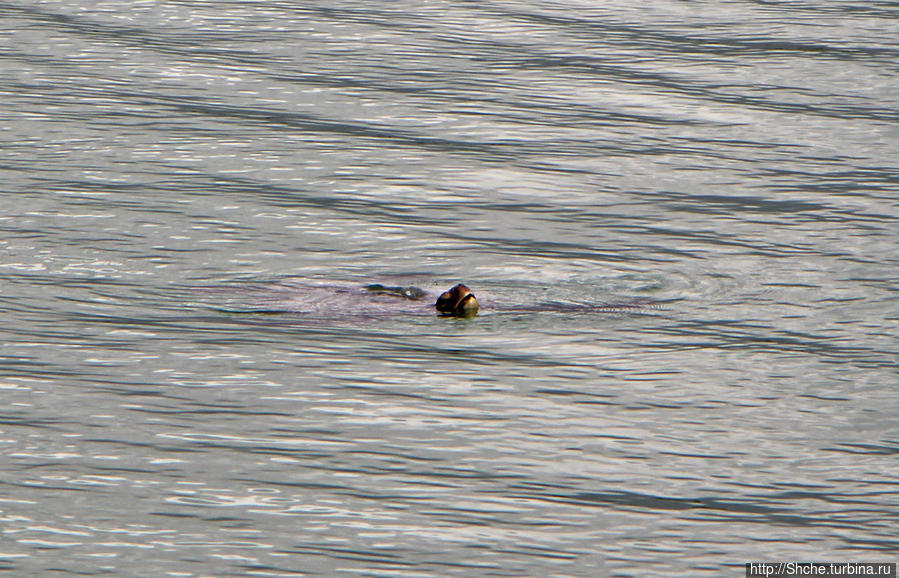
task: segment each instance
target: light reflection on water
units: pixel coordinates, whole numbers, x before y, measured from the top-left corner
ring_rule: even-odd
[[[654,2],[647,8],[567,2],[404,5],[255,3],[77,6],[61,1],[0,7],[9,24],[0,112],[4,120],[0,390],[5,402],[0,431],[7,485],[0,507],[7,535],[0,566],[19,574],[114,572],[134,567],[193,575],[324,573],[567,575],[719,575],[750,560],[875,560],[895,552],[896,278],[896,8],[889,3],[705,3],[684,12],[682,3]],[[476,319],[440,319],[425,302],[415,310],[290,291],[308,282],[357,287],[373,282],[421,286],[434,294],[464,280],[485,305]],[[594,304],[646,299],[658,307],[600,312]],[[293,313],[253,314],[272,294]]]

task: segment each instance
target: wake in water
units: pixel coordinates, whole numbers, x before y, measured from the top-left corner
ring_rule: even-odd
[[[660,310],[665,302],[646,298],[633,298],[602,302],[563,300],[552,300],[528,302],[517,293],[506,295],[500,292],[476,290],[477,296],[464,285],[457,285],[441,294],[414,286],[392,286],[380,284],[356,285],[345,283],[326,283],[302,280],[291,280],[265,285],[196,288],[197,292],[217,297],[224,301],[214,305],[218,310],[229,313],[280,314],[297,314],[319,318],[342,319],[411,316],[472,316],[476,315],[561,313],[570,314],[614,313],[646,313]],[[463,300],[474,300],[477,306],[466,309],[457,303]],[[449,305],[441,307],[440,303],[446,299],[451,300]]]

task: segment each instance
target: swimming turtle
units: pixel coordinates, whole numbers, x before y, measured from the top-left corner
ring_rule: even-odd
[[[298,314],[310,315],[315,318],[339,319],[356,317],[379,318],[400,315],[437,315],[445,317],[474,317],[480,312],[534,313],[539,312],[575,313],[604,312],[632,312],[656,308],[659,303],[646,299],[635,299],[621,302],[593,303],[547,301],[518,304],[504,302],[498,299],[479,300],[466,284],[457,284],[436,296],[416,286],[394,286],[377,283],[360,286],[344,284],[286,281],[263,287],[256,287],[251,291],[252,303],[245,303],[246,295],[240,299],[245,304],[237,309],[227,309],[232,312]]]
[[[447,316],[468,317],[476,315],[479,309],[479,304],[473,292],[465,284],[458,284],[440,294],[434,305],[435,309],[442,315]],[[379,284],[366,285],[365,290],[380,293],[395,294],[407,299],[418,300],[427,296],[427,292],[417,287],[412,286],[406,287],[390,287]]]

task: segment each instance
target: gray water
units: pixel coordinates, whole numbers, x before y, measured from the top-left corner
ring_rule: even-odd
[[[896,560],[899,501],[897,354],[899,253],[899,3],[881,0],[583,2],[579,1],[277,2],[60,2],[0,2],[0,211],[1,567],[15,575],[230,576],[247,575],[740,576],[751,560]],[[326,315],[248,313],[265,288],[316,283],[417,285],[437,292],[461,281],[499,305],[470,320],[404,314],[360,315],[351,298]],[[597,311],[587,305],[625,298],[660,303],[643,311]],[[584,304],[583,310],[542,307],[550,303]]]

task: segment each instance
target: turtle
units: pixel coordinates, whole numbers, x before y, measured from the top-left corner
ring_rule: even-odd
[[[232,312],[277,314],[302,314],[317,318],[340,319],[357,317],[378,318],[400,315],[436,315],[442,317],[471,318],[485,312],[527,313],[550,312],[564,313],[615,312],[637,312],[658,307],[658,302],[646,299],[634,299],[626,301],[595,304],[551,301],[526,304],[515,304],[493,299],[483,303],[465,283],[458,283],[436,296],[416,286],[399,286],[375,283],[360,286],[347,284],[289,281],[255,288],[251,292],[253,304],[246,304],[245,297],[241,298],[245,305],[225,311]]]
[[[438,313],[443,316],[469,317],[476,315],[479,309],[479,304],[475,295],[466,285],[460,283],[441,293],[434,305]],[[423,299],[428,293],[415,286],[403,287],[390,287],[379,284],[372,284],[365,287],[368,291],[398,295],[405,298],[414,300]]]

